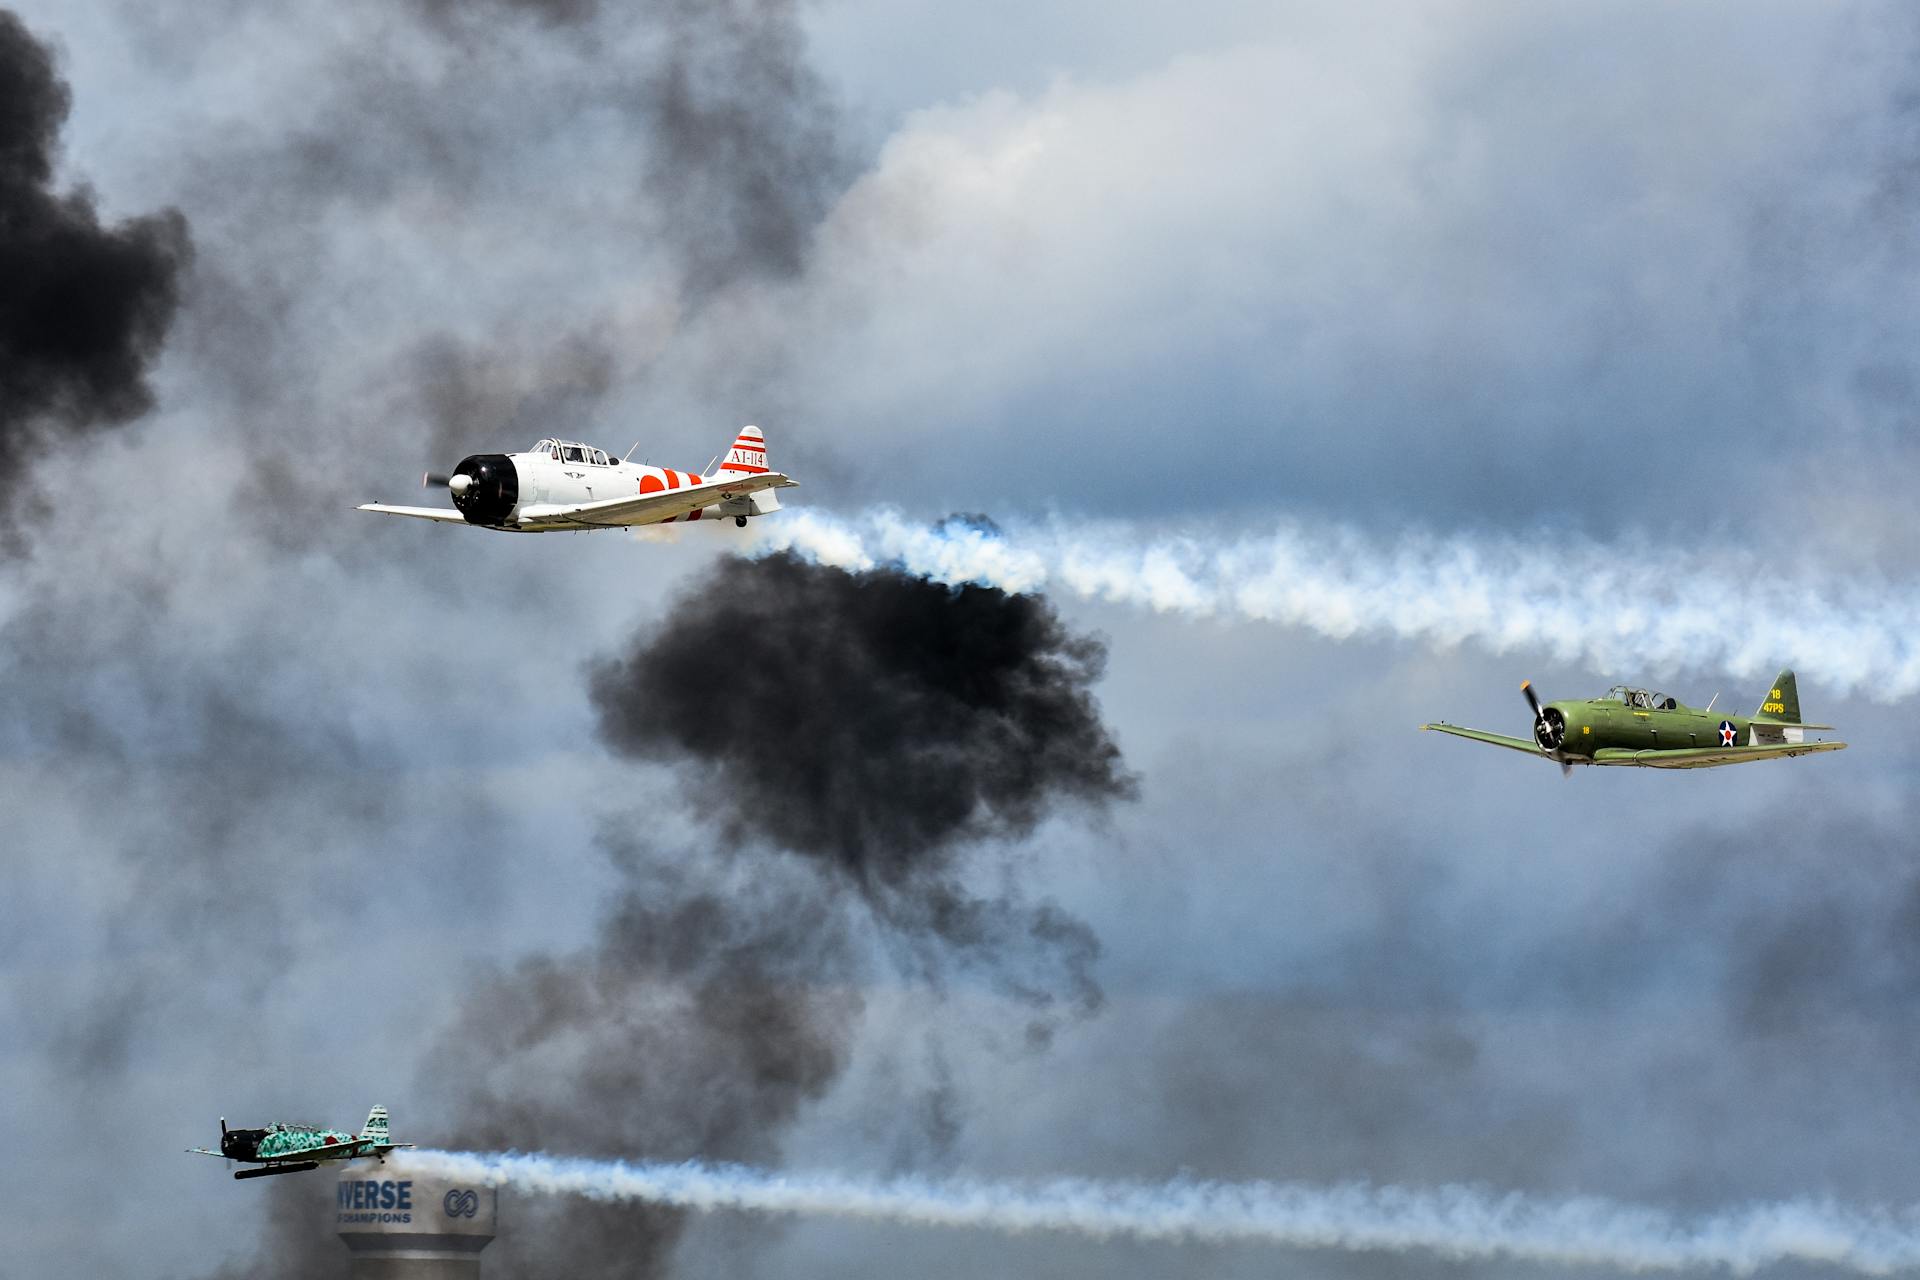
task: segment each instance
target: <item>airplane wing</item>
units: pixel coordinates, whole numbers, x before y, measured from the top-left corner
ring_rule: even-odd
[[[655,523],[761,490],[796,486],[798,482],[779,472],[704,481],[691,487],[579,504],[539,504],[521,510],[517,521],[523,526],[531,525],[590,528]],[[381,508],[413,514],[412,509]]]
[[[449,508],[427,508],[374,503],[358,505],[358,510],[397,515],[451,523],[468,523],[459,511]]]
[[[1604,748],[1595,752],[1592,763],[1605,766],[1631,766],[1680,769],[1709,767],[1843,749],[1848,745],[1843,742],[1822,741],[1721,748],[1638,750],[1622,748]]]
[[[1550,758],[1535,742],[1531,741],[1443,723],[1420,725],[1423,730],[1437,731],[1526,753],[1537,757]]]

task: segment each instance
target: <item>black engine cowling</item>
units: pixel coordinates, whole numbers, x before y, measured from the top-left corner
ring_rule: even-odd
[[[519,501],[518,469],[507,455],[472,455],[462,460],[452,475],[469,477],[471,481],[464,491],[452,494],[454,504],[469,523],[497,527],[504,524]]]
[[[1559,750],[1564,743],[1566,732],[1566,717],[1557,707],[1548,706],[1543,708],[1534,728],[1534,737],[1540,747],[1550,752]]]
[[[222,1154],[232,1159],[253,1159],[256,1155],[260,1141],[266,1136],[267,1129],[223,1129],[220,1145]]]

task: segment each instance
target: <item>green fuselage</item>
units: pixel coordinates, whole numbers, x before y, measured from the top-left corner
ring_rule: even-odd
[[[1635,750],[1673,750],[1717,748],[1754,745],[1751,717],[1676,704],[1672,709],[1661,706],[1640,707],[1623,704],[1617,697],[1546,703],[1548,711],[1557,711],[1564,719],[1566,728],[1558,750],[1562,756],[1592,758],[1595,752],[1608,747]]]

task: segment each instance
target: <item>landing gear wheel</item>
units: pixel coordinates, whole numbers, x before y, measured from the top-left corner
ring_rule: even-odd
[[[746,516],[743,515],[735,517],[736,527],[745,528],[748,521]]]

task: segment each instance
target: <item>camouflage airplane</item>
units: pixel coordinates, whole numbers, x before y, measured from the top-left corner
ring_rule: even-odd
[[[1439,722],[1422,727],[1558,761],[1567,775],[1575,764],[1690,769],[1844,749],[1846,742],[1806,739],[1807,730],[1829,730],[1833,727],[1802,722],[1794,672],[1785,669],[1777,676],[1769,693],[1754,716],[1715,715],[1711,707],[1691,708],[1662,693],[1617,685],[1603,698],[1542,704],[1528,682],[1521,685],[1534,714],[1533,737],[1529,741]]]
[[[233,1176],[238,1180],[317,1169],[322,1161],[342,1161],[368,1157],[382,1159],[396,1148],[410,1148],[416,1144],[389,1142],[388,1111],[382,1106],[372,1107],[365,1126],[358,1135],[306,1126],[275,1123],[261,1129],[229,1129],[224,1118],[220,1119],[222,1134],[219,1152],[192,1148],[188,1152],[259,1164],[264,1167],[237,1171]]]

